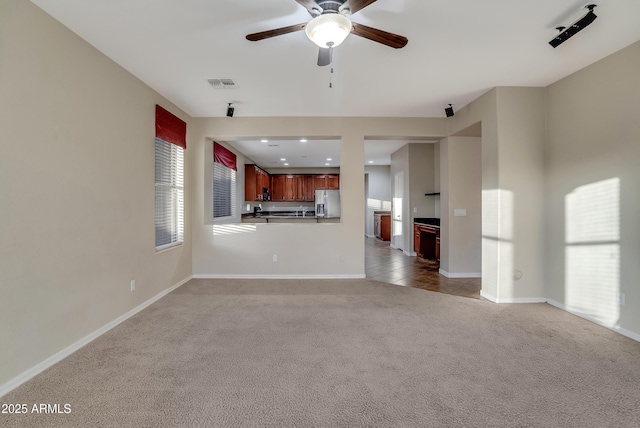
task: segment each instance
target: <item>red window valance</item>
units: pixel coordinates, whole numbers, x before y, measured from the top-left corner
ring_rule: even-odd
[[[222,164],[222,165],[234,170],[237,171],[236,160],[236,155],[232,152],[216,142],[214,142],[214,151],[213,149],[214,162]]]
[[[160,106],[156,104],[156,138],[158,138],[186,149],[186,123]]]

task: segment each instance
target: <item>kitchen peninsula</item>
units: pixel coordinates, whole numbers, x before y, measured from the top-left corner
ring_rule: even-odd
[[[312,207],[307,210],[305,206],[300,209],[294,210],[285,210],[261,211],[257,213],[246,213],[242,214],[242,223],[340,223],[340,217],[317,217]]]

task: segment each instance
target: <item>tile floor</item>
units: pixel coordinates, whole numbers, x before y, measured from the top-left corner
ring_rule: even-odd
[[[405,286],[471,298],[480,299],[481,278],[459,278],[451,279],[439,274],[439,267],[438,262],[407,256],[400,250],[392,249],[388,243],[375,238],[365,238],[365,273],[367,278],[374,280]]]

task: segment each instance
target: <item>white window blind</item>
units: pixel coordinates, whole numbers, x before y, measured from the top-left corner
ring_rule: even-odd
[[[156,251],[182,243],[184,239],[184,149],[178,146],[156,138],[155,145],[155,240]]]
[[[213,166],[213,213],[214,219],[222,219],[234,217],[236,213],[236,171],[214,161]]]

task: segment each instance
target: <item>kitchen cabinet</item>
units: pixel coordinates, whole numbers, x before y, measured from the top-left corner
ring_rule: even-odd
[[[263,201],[263,189],[266,188],[270,194],[271,192],[270,177],[268,173],[256,165],[252,164],[245,164],[245,201]]]
[[[280,202],[285,200],[285,190],[284,186],[285,182],[285,177],[287,176],[281,175],[274,175],[271,177],[272,195],[272,201],[278,201]]]
[[[315,202],[315,194],[314,177],[310,175],[303,176],[303,183],[304,181],[303,187],[302,200],[306,201]]]
[[[316,175],[314,180],[315,184],[315,190],[338,190],[340,186],[339,185],[339,175],[327,174],[321,175]]]
[[[297,175],[296,177],[295,175],[295,192],[297,200],[300,201],[304,200],[304,180],[305,176],[301,175]]]
[[[426,259],[439,260],[440,256],[440,243],[439,228],[414,222],[414,250],[417,254],[417,256]]]
[[[296,201],[305,202],[314,201],[315,197],[314,176],[310,175],[295,175],[296,189]]]
[[[262,179],[262,183],[261,188],[266,188],[270,196],[271,192],[270,175],[265,171],[261,170],[260,175]]]
[[[315,199],[314,176],[310,175],[295,175],[296,191],[296,201],[303,202],[313,202]]]
[[[273,201],[302,202],[315,202],[315,190],[324,190],[328,189],[335,190],[339,189],[339,175],[334,174],[310,175],[291,175],[280,174],[271,176],[271,184],[270,188],[271,198]]]
[[[374,232],[376,237],[384,241],[390,241],[391,229],[391,218],[390,214],[374,214]]]
[[[284,178],[284,201],[292,202],[297,201],[296,186],[296,177],[292,175],[285,175]]]

